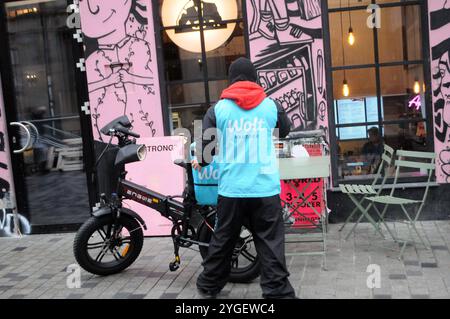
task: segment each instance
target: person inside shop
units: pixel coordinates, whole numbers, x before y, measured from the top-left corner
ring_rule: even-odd
[[[253,234],[255,245],[261,264],[261,278],[260,282],[263,298],[295,298],[295,292],[288,279],[289,273],[287,269],[285,255],[284,230],[280,197],[280,179],[272,137],[275,131],[280,138],[289,135],[291,124],[283,108],[267,96],[261,86],[257,84],[257,73],[253,64],[248,58],[238,58],[229,66],[229,78],[230,86],[222,92],[220,101],[208,109],[203,121],[203,132],[214,130],[218,133],[218,137],[211,140],[203,137],[201,143],[197,143],[197,160],[192,161],[193,168],[199,170],[210,163],[215,155],[219,170],[217,218],[217,224],[209,245],[208,254],[202,264],[204,269],[197,279],[197,289],[204,298],[215,298],[227,282],[230,273],[233,251],[244,223]]]
[[[369,140],[363,146],[362,150],[362,154],[367,156],[372,155],[376,155],[381,156],[383,152],[383,141],[381,137],[380,138],[379,129],[376,127],[372,127],[368,130],[368,134]]]
[[[362,152],[365,162],[367,162],[371,168],[372,167],[371,171],[375,170],[383,153],[384,149],[384,145],[383,140],[380,136],[379,129],[376,127],[371,127],[368,131],[369,140],[363,145]]]

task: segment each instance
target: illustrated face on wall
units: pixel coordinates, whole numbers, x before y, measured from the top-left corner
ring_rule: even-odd
[[[440,86],[441,92],[444,98],[446,103],[446,107],[450,107],[450,51],[447,51],[441,58],[439,62],[439,69],[441,80]]]
[[[134,0],[110,0],[106,1],[102,0],[80,0],[80,9],[83,13],[81,16],[81,24],[90,26],[87,28],[82,28],[87,36],[93,38],[101,38],[115,33],[119,27],[123,27],[128,17],[133,4]]]

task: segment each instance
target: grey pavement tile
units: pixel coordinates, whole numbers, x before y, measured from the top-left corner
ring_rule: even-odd
[[[392,299],[392,295],[388,294],[374,294],[373,297],[375,299]]]
[[[431,249],[434,250],[440,250],[447,251],[450,249],[445,245],[431,245]]]
[[[163,276],[167,273],[165,272],[148,271],[142,271],[144,272],[140,272],[140,275],[151,278],[158,278]]]
[[[85,294],[77,293],[70,293],[67,297],[67,299],[81,299],[84,295]]]
[[[424,262],[420,264],[422,265],[421,266],[424,268],[437,268],[437,263],[433,262],[435,263],[431,262]]]
[[[95,282],[85,282],[87,283],[82,283],[82,288],[93,288],[97,286],[99,284]]]
[[[10,281],[19,282],[24,280],[28,278],[27,276],[17,276],[13,277],[10,277],[9,279]]]
[[[114,299],[128,299],[130,297],[131,293],[127,293],[120,292],[116,293],[113,296]]]
[[[389,279],[394,280],[406,280],[407,278],[408,277],[404,274],[390,274],[389,277]]]
[[[404,262],[403,262],[405,266],[420,266],[419,261],[417,260],[404,260]]]
[[[406,275],[409,277],[414,277],[421,276],[423,275],[422,271],[410,270],[406,270]]]
[[[413,295],[412,293],[411,298],[412,299],[428,299],[431,297],[427,294],[419,295],[420,294],[415,294]]]
[[[5,275],[4,274],[3,278],[15,278],[19,276],[21,276],[21,274],[19,273],[9,273]]]
[[[177,298],[179,294],[177,293],[163,293],[160,297],[159,299],[177,299]]]

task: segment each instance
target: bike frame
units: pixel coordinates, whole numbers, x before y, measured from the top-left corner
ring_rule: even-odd
[[[127,180],[126,179],[127,173],[124,168],[121,168],[118,180],[116,192],[112,195],[109,201],[104,193],[101,196],[102,207],[110,207],[106,211],[102,211],[101,215],[106,214],[112,214],[115,224],[121,213],[122,212],[129,215],[133,218],[138,219],[142,226],[146,229],[145,224],[140,216],[133,212],[128,210],[122,209],[122,201],[127,199],[141,204],[157,211],[164,217],[172,221],[173,225],[171,234],[174,244],[174,248],[175,260],[171,263],[170,270],[176,270],[179,266],[180,262],[179,251],[179,247],[188,247],[194,244],[200,246],[210,246],[205,242],[201,242],[189,235],[189,231],[195,230],[191,223],[193,211],[197,211],[206,227],[210,228],[213,232],[214,227],[209,224],[207,219],[215,212],[207,209],[202,215],[202,206],[197,206],[193,188],[193,182],[192,169],[190,163],[179,163],[178,165],[182,166],[186,169],[188,178],[186,190],[183,196],[167,196]],[[136,142],[131,140],[126,136],[118,137],[119,141],[118,146],[123,147]],[[111,145],[112,136],[109,142],[97,160],[96,167],[105,152]],[[182,202],[173,198],[183,198]],[[116,225],[114,225],[112,231],[115,233]]]
[[[122,218],[131,219],[139,223],[132,229],[128,229],[129,234],[147,228],[145,222],[139,214],[123,206],[123,200],[130,200],[155,210],[172,222],[171,237],[173,241],[175,258],[169,265],[169,270],[174,271],[179,268],[181,261],[179,254],[179,248],[188,248],[194,245],[199,246],[202,257],[206,251],[203,249],[209,246],[209,239],[214,230],[216,209],[212,206],[198,204],[195,197],[193,173],[191,164],[182,160],[176,160],[174,164],[183,167],[187,174],[187,183],[182,196],[168,196],[134,183],[126,179],[127,173],[125,169],[125,164],[139,161],[144,158],[142,145],[135,145],[138,134],[130,131],[131,124],[125,116],[113,121],[102,129],[102,134],[110,136],[109,143],[100,142],[98,150],[100,154],[95,163],[91,182],[95,182],[100,192],[100,208],[91,213],[92,218],[102,218],[106,216],[112,219],[108,224],[103,237],[104,241],[108,240],[108,246],[122,244]],[[233,256],[237,259],[246,248],[248,242],[253,240],[250,235],[242,238],[234,249]],[[115,136],[118,140],[117,146],[111,142]],[[100,162],[102,169],[96,175]],[[255,261],[246,257],[251,263]],[[142,242],[142,232],[139,236]]]

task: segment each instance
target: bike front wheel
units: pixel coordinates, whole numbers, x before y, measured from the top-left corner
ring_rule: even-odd
[[[118,273],[130,266],[138,257],[142,249],[144,238],[141,226],[134,218],[123,215],[115,221],[111,215],[89,218],[79,229],[75,237],[73,250],[76,260],[81,267],[87,271],[93,274],[104,276]]]

